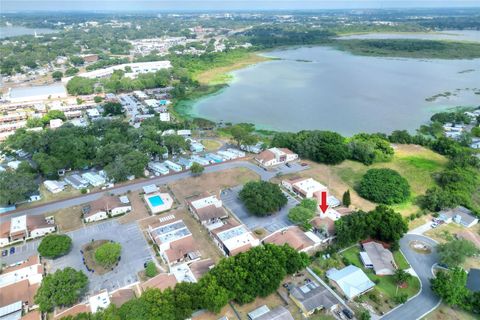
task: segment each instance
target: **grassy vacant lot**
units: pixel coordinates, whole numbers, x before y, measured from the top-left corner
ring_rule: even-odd
[[[474,314],[466,312],[466,311],[459,310],[455,310],[448,306],[442,303],[438,308],[422,319],[425,320],[470,320],[479,319]]]
[[[370,210],[374,208],[375,204],[367,200],[360,197],[355,191],[356,186],[367,170],[371,168],[389,168],[398,171],[401,175],[407,179],[411,187],[412,193],[411,199],[405,203],[394,206],[394,209],[400,212],[405,216],[418,211],[420,209],[412,203],[415,197],[422,194],[430,187],[434,184],[432,174],[442,170],[445,166],[448,160],[444,157],[428,149],[414,145],[395,145],[395,155],[392,161],[383,163],[377,163],[370,166],[366,166],[358,162],[348,160],[336,166],[330,166],[309,162],[311,169],[306,170],[298,174],[303,177],[312,177],[329,187],[330,192],[338,198],[341,199],[342,194],[349,188],[351,192],[352,207],[364,210]]]
[[[47,213],[46,216],[54,216],[56,224],[60,232],[66,232],[78,229],[84,226],[81,216],[81,206],[76,206],[54,211],[56,212]]]
[[[219,141],[207,139],[200,141],[203,146],[204,146],[206,151],[214,151],[218,150],[221,146],[222,145]]]
[[[226,84],[233,78],[227,73],[237,70],[247,67],[247,66],[266,61],[271,60],[270,58],[261,56],[255,53],[248,53],[242,58],[226,66],[218,67],[197,74],[194,78],[202,84],[216,85],[217,84]]]
[[[219,172],[207,173],[200,176],[180,180],[168,185],[180,203],[183,203],[186,198],[191,196],[198,195],[205,192],[217,193],[222,189],[242,184],[252,180],[258,180],[260,176],[246,168],[237,168],[233,169],[230,169]]]

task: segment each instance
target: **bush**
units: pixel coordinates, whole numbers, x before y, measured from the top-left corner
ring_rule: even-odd
[[[43,238],[37,250],[42,257],[53,259],[62,256],[66,254],[70,251],[72,245],[72,241],[70,237],[65,235],[50,234]]]
[[[121,245],[117,243],[113,242],[108,242],[101,245],[95,250],[94,254],[94,258],[96,262],[105,267],[111,267],[119,260],[121,252]]]
[[[406,179],[402,177],[399,173],[391,169],[369,169],[362,178],[358,190],[360,195],[366,199],[383,204],[397,204],[406,201],[410,195],[410,187]]]
[[[264,181],[252,181],[245,184],[239,195],[240,199],[242,200],[248,211],[255,215],[262,216],[268,215],[277,211],[282,207],[287,204],[287,198],[283,193],[278,185],[276,184]]]
[[[151,278],[157,275],[158,273],[157,267],[153,261],[149,261],[146,266],[145,271],[145,275],[150,278]]]

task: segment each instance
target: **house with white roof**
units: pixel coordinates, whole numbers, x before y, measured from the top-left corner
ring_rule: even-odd
[[[361,269],[353,265],[350,265],[340,270],[333,268],[327,271],[327,276],[343,293],[346,297],[350,300],[374,288],[375,285]]]
[[[43,182],[44,185],[47,190],[55,194],[61,192],[65,189],[66,183],[61,181],[51,180],[47,180]]]
[[[14,217],[1,223],[0,224],[0,248],[14,242],[40,237],[56,231],[56,225],[51,222],[46,220],[43,216],[25,215]]]
[[[209,230],[215,244],[220,248],[220,249],[225,256],[233,256],[241,252],[247,251],[251,248],[259,245],[260,241],[254,236],[252,232],[247,229],[243,224],[239,224],[237,221],[231,218],[217,228]]]
[[[297,179],[283,180],[281,185],[291,192],[295,193],[297,195],[302,198],[311,198],[316,197],[316,193],[326,192],[328,191],[327,187],[312,178],[295,178]]]
[[[165,122],[169,122],[171,121],[171,117],[169,112],[161,112],[163,113],[159,113],[159,117],[160,121]]]
[[[226,219],[228,215],[226,211],[223,207],[222,199],[221,201],[216,195],[204,195],[192,199],[187,201],[187,203],[189,210],[196,219],[203,225],[208,228],[215,225],[215,224],[220,223],[222,219]]]
[[[89,172],[82,174],[82,178],[88,182],[90,184],[95,187],[98,187],[103,185],[106,183],[106,179],[100,175],[94,172]]]
[[[278,165],[287,163],[298,159],[298,154],[294,153],[290,150],[286,148],[271,148],[266,150],[255,156],[255,160],[261,165],[265,167],[270,167]]]

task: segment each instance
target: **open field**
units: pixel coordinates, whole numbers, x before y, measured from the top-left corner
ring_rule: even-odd
[[[471,313],[469,313],[465,311],[453,309],[445,304],[441,304],[439,307],[422,319],[425,320],[472,320],[477,319],[475,315]]]
[[[130,203],[132,207],[132,211],[120,217],[118,220],[121,223],[127,223],[145,218],[149,216],[149,214],[140,194],[141,191],[136,191],[132,192],[127,194],[127,195],[130,201]]]
[[[430,187],[434,184],[432,174],[443,169],[448,160],[444,157],[420,146],[412,145],[395,145],[395,155],[392,161],[383,163],[376,163],[370,166],[366,166],[358,162],[348,160],[338,165],[330,166],[307,161],[311,168],[294,175],[304,177],[312,177],[329,187],[330,192],[340,200],[345,190],[350,189],[351,195],[352,207],[356,209],[370,210],[374,208],[375,204],[365,199],[361,198],[355,190],[356,185],[367,170],[373,168],[389,168],[398,171],[401,175],[407,179],[411,187],[412,195],[411,199],[405,203],[393,206],[395,210],[399,211],[402,215],[406,216],[412,213],[416,213],[419,209],[413,202],[415,197],[422,194]]]
[[[244,57],[245,58],[240,59],[229,65],[215,68],[197,74],[194,78],[202,84],[208,84],[212,85],[217,84],[223,84],[227,83],[231,80],[231,76],[226,73],[228,73],[237,70],[242,69],[250,65],[266,61],[271,60],[271,58],[261,56],[255,53],[250,53]]]
[[[192,177],[180,180],[168,185],[179,202],[183,203],[185,199],[191,196],[198,195],[204,192],[218,193],[222,189],[232,187],[241,184],[243,184],[251,180],[258,180],[259,176],[255,173],[245,168],[237,168],[233,169],[230,169],[219,172],[207,173],[197,177]]]
[[[206,151],[214,151],[218,150],[221,146],[222,144],[218,141],[209,139],[205,139],[200,141],[203,146],[204,146]]]
[[[39,184],[39,190],[41,197],[41,199],[37,201],[23,204],[19,205],[18,207],[23,209],[54,201],[65,199],[81,195],[80,189],[79,191],[70,186],[67,186],[64,191],[55,194],[48,191],[43,184]]]

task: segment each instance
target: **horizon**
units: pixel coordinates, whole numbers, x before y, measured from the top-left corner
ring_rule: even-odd
[[[167,0],[147,0],[135,1],[129,0],[75,1],[69,0],[65,1],[17,0],[7,0],[2,2],[1,8],[2,14],[15,13],[58,12],[89,12],[93,13],[138,12],[154,11],[159,12],[199,12],[210,11],[214,12],[225,11],[304,11],[320,10],[391,9],[447,9],[480,8],[480,3],[476,1],[453,1],[431,0],[415,1],[387,0],[379,1],[369,0],[357,1],[353,0],[331,1],[316,0],[304,1],[293,1],[289,0],[269,1],[260,0],[234,1],[210,0],[206,1],[194,0],[179,0],[175,1]]]

